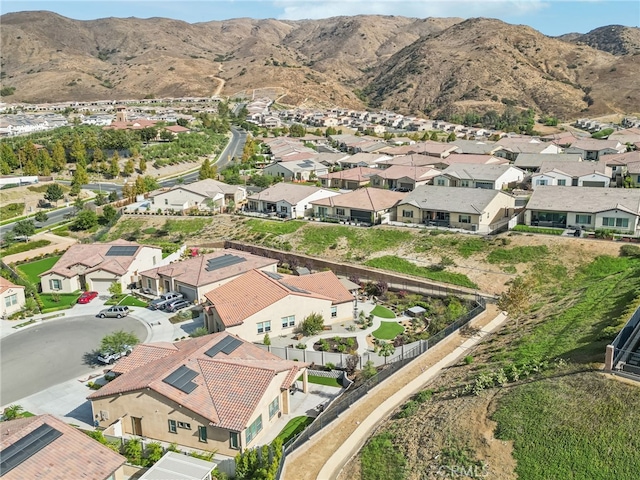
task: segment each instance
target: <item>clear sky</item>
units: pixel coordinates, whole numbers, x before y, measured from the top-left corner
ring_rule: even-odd
[[[584,33],[600,26],[615,24],[640,27],[640,0],[481,0],[477,1],[461,0],[226,0],[176,0],[168,1],[146,0],[135,1],[125,0],[83,0],[67,1],[45,0],[1,0],[0,13],[5,13],[29,10],[49,10],[73,19],[86,20],[109,17],[136,17],[140,18],[161,17],[178,19],[193,23],[242,17],[287,19],[324,18],[343,15],[370,14],[392,15],[423,18],[428,17],[488,17],[497,18],[509,23],[529,25],[547,35],[558,35],[571,32]]]

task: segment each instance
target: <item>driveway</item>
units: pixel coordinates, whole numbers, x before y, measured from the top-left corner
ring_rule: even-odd
[[[131,316],[120,319],[99,319],[92,315],[83,315],[43,323],[12,334],[0,340],[1,361],[0,366],[0,405],[6,405],[61,383],[87,374],[93,371],[102,371],[103,366],[91,361],[92,353],[99,345],[102,338],[106,335],[121,329],[135,334],[143,342],[147,336],[147,329],[143,323]]]

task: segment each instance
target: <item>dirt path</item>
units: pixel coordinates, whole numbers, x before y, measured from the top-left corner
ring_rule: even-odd
[[[350,447],[344,446],[347,440],[356,429],[378,406],[431,367],[446,357],[465,341],[458,331],[433,348],[429,350],[419,358],[402,369],[393,376],[371,391],[336,420],[291,455],[286,461],[283,478],[290,480],[307,480],[317,479],[322,468],[337,450]],[[486,311],[481,315],[472,321],[470,325],[475,328],[482,328],[495,318],[499,311],[495,305],[487,305]],[[379,421],[385,420],[380,417]]]
[[[222,78],[217,76],[213,76],[211,77],[219,82],[219,83],[212,95],[214,97],[218,97],[222,91],[226,83],[226,81]],[[219,66],[219,73],[223,72],[222,63],[220,63]]]
[[[47,240],[51,241],[51,244],[43,247],[11,255],[5,256],[2,260],[8,264],[13,263],[45,254],[54,253],[56,250],[62,253],[72,245],[79,242],[75,238],[58,236],[54,234],[45,232],[32,236],[30,241]]]

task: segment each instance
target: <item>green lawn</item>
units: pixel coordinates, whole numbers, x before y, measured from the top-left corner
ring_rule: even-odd
[[[298,434],[304,430],[313,421],[312,417],[303,416],[299,416],[292,419],[287,423],[283,429],[278,435],[279,438],[282,439],[282,443],[284,444]]]
[[[372,333],[373,337],[380,339],[389,340],[393,339],[404,331],[404,327],[396,322],[381,322],[380,327]]]
[[[0,250],[0,256],[4,256],[11,255],[28,251],[43,247],[52,243],[48,240],[37,240],[28,242],[14,244],[4,249]]]
[[[377,305],[371,312],[372,315],[382,318],[391,319],[396,318],[396,316],[392,311],[385,307],[380,305]]]
[[[472,288],[477,288],[477,285],[469,279],[466,275],[457,273],[449,272],[442,270],[420,267],[405,259],[395,256],[390,255],[388,256],[379,257],[366,261],[365,265],[395,272],[417,276],[430,279],[435,281]]]
[[[564,229],[558,228],[533,227],[525,225],[517,225],[511,230],[518,232],[523,232],[544,234],[555,235],[562,235]]]
[[[24,203],[13,203],[9,204],[0,206],[0,220],[5,220],[13,218],[22,215],[25,205]]]
[[[487,257],[487,261],[492,264],[501,263],[507,263],[511,264],[522,263],[537,261],[548,255],[549,251],[546,245],[542,245],[540,246],[521,246],[508,249],[506,248],[502,248],[491,251]]]
[[[313,226],[303,229],[300,249],[310,254],[320,254],[327,249],[335,249],[342,238],[346,240],[348,248],[367,253],[372,253],[392,248],[412,239],[411,231],[374,228],[363,229],[346,226]]]
[[[61,256],[53,256],[40,260],[20,265],[17,268],[29,281],[35,285],[40,284],[40,278],[38,275],[52,268],[56,264],[60,257]]]
[[[335,387],[342,388],[342,385],[338,382],[336,378],[332,378],[326,377],[316,376],[309,374],[308,377],[308,382],[311,383],[322,385]],[[298,380],[302,380],[301,376]]]
[[[45,313],[63,309],[70,308],[75,304],[80,294],[57,294],[58,302],[53,300],[57,297],[53,294],[39,294],[40,300],[42,301],[43,307],[42,313]]]
[[[276,235],[281,235],[293,233],[303,226],[306,222],[291,220],[293,221],[279,221],[267,220],[251,219],[244,223],[254,232],[259,233],[266,233]]]
[[[212,223],[212,218],[190,218],[192,219],[176,220],[171,219],[166,221],[164,228],[170,233],[181,233],[191,235],[199,234],[204,228]]]
[[[131,295],[126,295],[118,304],[118,305],[127,306],[144,307],[148,307],[148,303],[135,297]]]

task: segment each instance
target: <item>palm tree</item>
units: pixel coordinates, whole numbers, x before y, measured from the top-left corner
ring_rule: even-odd
[[[8,420],[13,420],[21,417],[24,410],[23,407],[17,404],[15,404],[6,408],[3,412],[3,417],[5,421]]]

